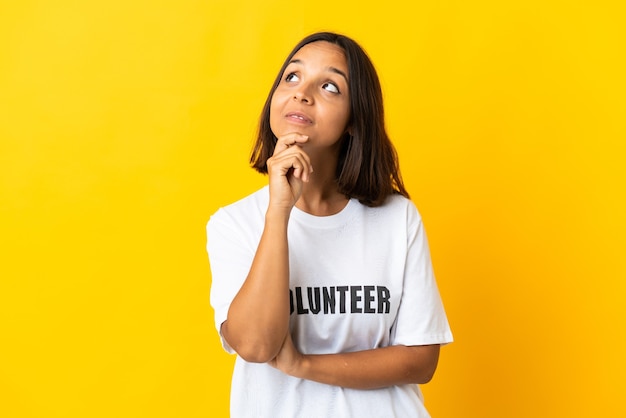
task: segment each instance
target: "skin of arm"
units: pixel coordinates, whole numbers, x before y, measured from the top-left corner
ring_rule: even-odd
[[[289,315],[288,284],[289,270],[288,266],[287,229],[287,216],[267,212],[264,229],[251,269],[245,282],[232,302],[228,312],[228,318],[221,326],[222,335],[228,343],[244,360],[251,362],[264,362],[276,355],[287,331]],[[268,295],[271,299],[258,297],[258,295]]]
[[[280,352],[269,364],[287,374],[296,377],[331,385],[357,389],[372,389],[395,385],[416,383],[421,384],[428,383],[432,378],[436,369],[439,357],[440,345],[407,346],[399,345],[347,353],[315,355],[304,355],[298,352],[288,333]]]
[[[287,229],[290,213],[302,190],[302,183],[307,182],[311,169],[309,157],[298,145],[307,141],[308,137],[298,134],[289,134],[278,139],[274,155],[267,161],[270,190],[270,201],[265,217],[265,223],[261,238],[247,278],[230,305],[227,320],[221,324],[221,333],[230,346],[245,360],[251,362],[267,362],[278,354],[288,332],[289,314],[289,271]]]

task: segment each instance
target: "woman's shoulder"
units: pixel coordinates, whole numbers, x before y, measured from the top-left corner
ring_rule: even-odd
[[[393,194],[388,196],[384,203],[379,207],[383,210],[394,211],[411,212],[416,213],[419,217],[419,213],[417,207],[414,202],[410,199],[398,193]]]
[[[422,223],[422,217],[415,203],[410,199],[400,194],[393,194],[388,196],[382,205],[377,207],[367,208],[366,211],[370,211],[371,215],[375,218],[393,225],[397,225],[402,228],[414,228]]]
[[[265,186],[240,199],[219,208],[209,219],[209,223],[231,221],[239,223],[256,218],[258,215],[263,216],[269,201],[269,193],[268,186]]]
[[[221,208],[222,209],[230,211],[235,210],[246,210],[252,207],[262,206],[266,206],[269,201],[269,188],[267,185],[247,195],[246,196],[226,205]]]

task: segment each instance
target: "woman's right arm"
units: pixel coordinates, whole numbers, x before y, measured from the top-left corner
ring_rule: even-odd
[[[265,224],[257,250],[247,277],[242,286],[229,307],[227,319],[221,325],[222,336],[241,358],[250,362],[266,362],[272,360],[280,350],[288,330],[290,309],[289,300],[289,260],[287,234],[288,221],[292,209],[301,194],[303,182],[307,182],[312,169],[308,155],[298,146],[309,139],[305,136],[293,133],[278,139],[273,156],[267,162],[268,168],[270,199],[265,218]]]

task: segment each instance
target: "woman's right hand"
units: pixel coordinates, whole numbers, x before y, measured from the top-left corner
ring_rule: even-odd
[[[313,171],[309,157],[300,146],[308,141],[308,136],[296,133],[290,133],[278,138],[276,144],[273,155],[267,161],[267,166],[269,179],[270,201],[270,207],[290,212],[302,193],[303,183],[309,181],[310,175]]]

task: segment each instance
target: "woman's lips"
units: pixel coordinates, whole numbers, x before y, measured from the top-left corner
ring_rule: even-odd
[[[288,112],[285,117],[291,121],[298,123],[307,124],[311,124],[312,120],[306,115],[300,112]]]

